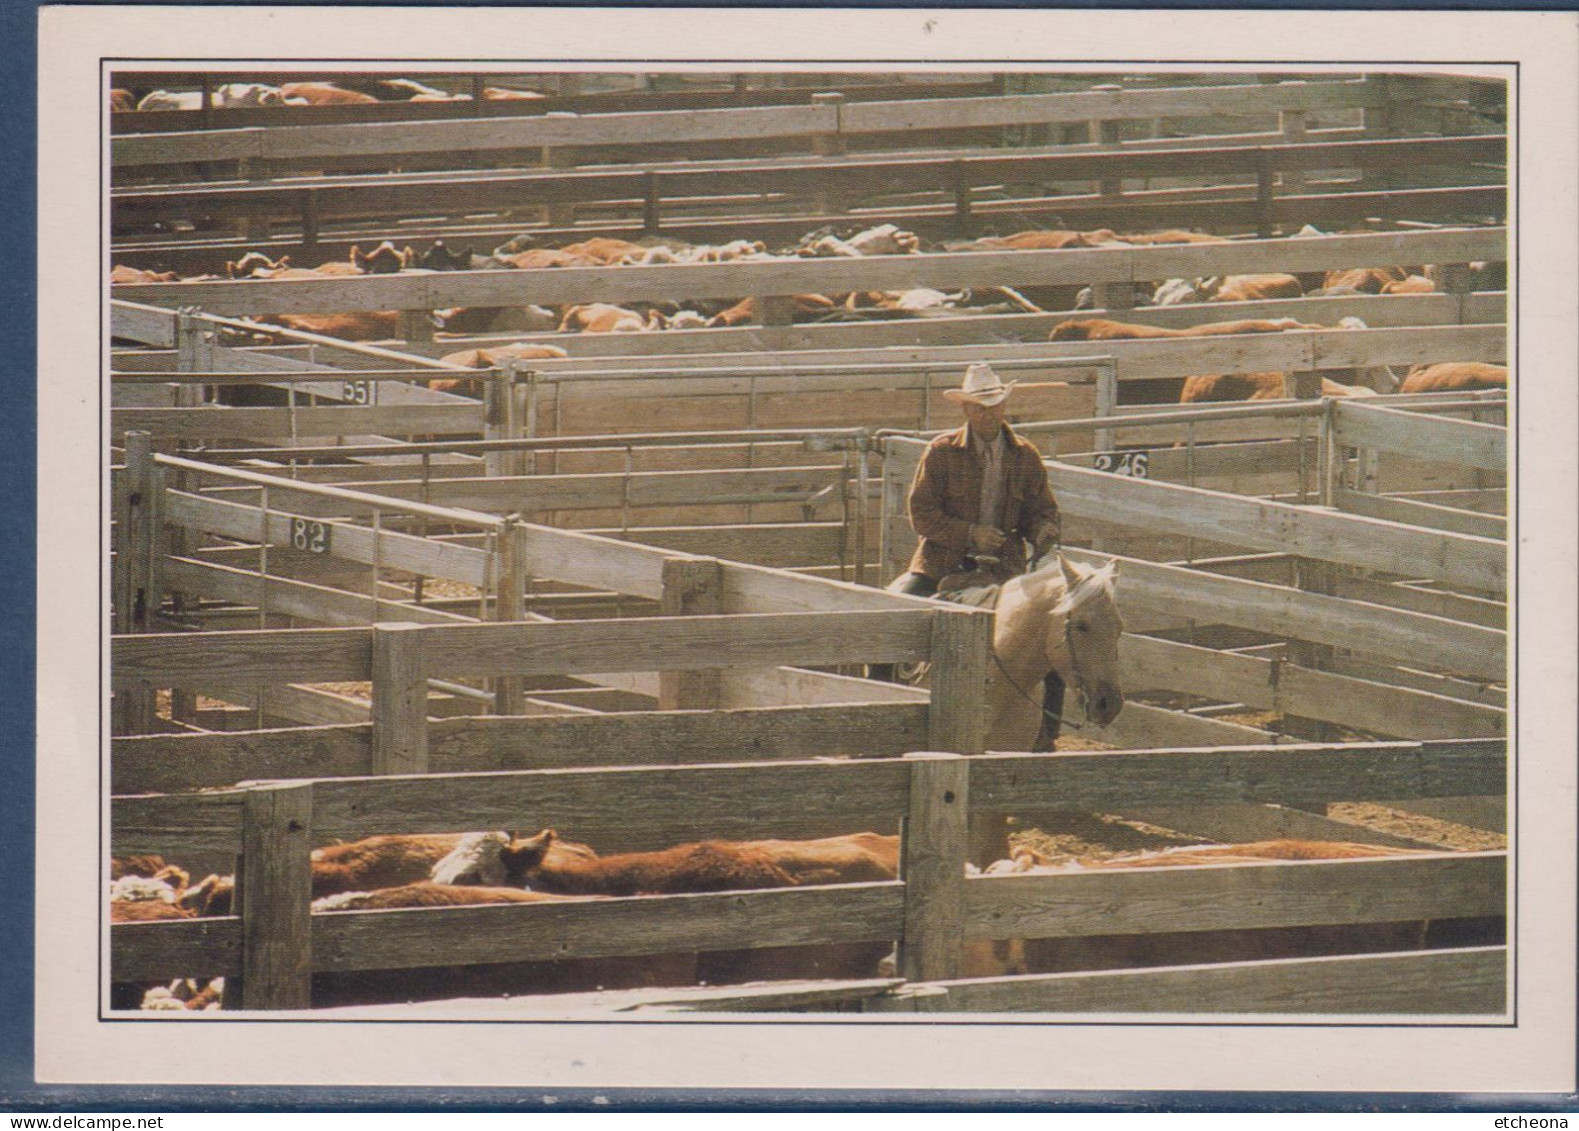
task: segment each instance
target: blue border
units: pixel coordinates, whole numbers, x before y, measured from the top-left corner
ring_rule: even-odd
[[[29,910],[0,916],[0,1030],[0,1107],[10,1107],[13,1089],[32,1086],[33,932],[35,705],[36,373],[36,10],[33,4],[3,3],[0,14],[0,140],[7,158],[0,162],[0,200],[6,202],[0,236],[0,327],[9,346],[1,376],[7,409],[0,416],[0,481],[7,485],[7,536],[0,538],[0,607],[6,608],[0,657],[5,694],[0,696],[0,828],[23,831],[6,837],[5,867],[0,868],[0,907]]]
[[[0,918],[0,1112],[30,1111],[529,1112],[847,1111],[852,1112],[970,1111],[1127,1112],[1383,1112],[1452,1111],[1514,1114],[1579,1112],[1579,1094],[1474,1096],[1433,1093],[1346,1093],[945,1091],[920,1095],[914,1091],[747,1089],[577,1089],[37,1086],[33,1081],[33,916],[12,914]],[[0,415],[0,472],[11,491],[9,537],[0,540],[0,594],[13,614],[5,621],[5,649],[0,661],[8,694],[0,698],[0,828],[32,830],[34,811],[36,574],[36,262],[37,0],[0,2],[0,90],[0,132],[9,160],[0,164],[0,191],[10,222],[0,233],[0,318],[10,340],[7,412]],[[1252,9],[1576,10],[1576,0],[1537,0],[1509,4],[1427,0],[1398,4],[1349,0],[1237,4],[1105,0],[1103,8],[1204,10],[1228,6]],[[33,907],[33,837],[10,836],[0,872],[0,908]],[[826,4],[813,1],[798,7],[899,8],[1030,8],[1034,5],[937,0],[907,5],[875,3]],[[234,3],[293,5],[302,0],[230,0]],[[424,6],[428,0],[380,0],[387,6]],[[1089,7],[1081,2],[1038,4],[1036,8]],[[544,6],[609,6],[597,0]],[[474,0],[475,7],[509,7],[518,5]],[[658,0],[658,7],[691,7]]]

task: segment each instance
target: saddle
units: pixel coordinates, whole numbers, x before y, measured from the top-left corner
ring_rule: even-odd
[[[939,599],[975,607],[994,607],[1001,585],[1014,578],[1015,573],[997,559],[982,558],[976,560],[966,559],[966,568],[947,575],[940,580],[935,596]]]

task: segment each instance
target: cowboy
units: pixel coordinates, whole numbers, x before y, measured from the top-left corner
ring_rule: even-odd
[[[944,396],[963,407],[965,426],[935,438],[924,453],[908,496],[909,519],[921,541],[906,572],[889,587],[897,592],[929,597],[938,592],[940,582],[954,573],[991,566],[1001,580],[1027,570],[1026,545],[1032,549],[1032,562],[1057,548],[1061,537],[1060,515],[1039,451],[1031,442],[1015,434],[1006,422],[1006,402],[1016,382],[1005,383],[987,363],[969,365],[960,388],[946,390]],[[1064,690],[1063,679],[1051,672],[1044,683],[1044,728],[1036,747],[1049,750],[1057,735]]]

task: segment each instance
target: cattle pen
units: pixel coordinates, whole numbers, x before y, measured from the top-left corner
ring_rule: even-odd
[[[285,81],[280,72],[125,72],[116,83],[197,87],[192,109],[112,114],[107,224],[113,264],[150,275],[108,287],[109,851],[236,877],[232,913],[108,928],[108,979],[119,986],[224,977],[224,1008],[360,1016],[661,1017],[697,1011],[1501,1018],[1510,1002],[1510,420],[1506,93],[1501,84],[1449,75],[797,76],[541,83],[542,76],[433,73],[454,100],[331,106],[222,106],[223,84]],[[928,440],[958,420],[945,392],[982,360],[1015,381],[1013,428],[1038,446],[1064,517],[1062,554],[1077,567],[1115,563],[1124,709],[1104,727],[1074,714],[1055,751],[988,750],[993,612],[885,591],[915,549],[905,499]],[[897,836],[898,870],[889,880],[487,906],[332,912],[314,904],[313,850],[369,837],[558,829],[606,854],[652,852],[691,842]],[[1043,856],[1060,818],[1180,846],[1293,841],[1344,845],[1372,856],[993,871],[991,816],[1016,814],[1015,852]],[[491,248],[515,237],[532,248],[626,240],[642,254],[625,263],[228,278],[245,251],[306,265],[384,244]],[[679,955],[852,953],[893,945],[890,962],[726,984],[603,982],[601,971]],[[1299,297],[1154,302],[1157,282],[1275,274],[1319,280],[1404,263],[1416,293],[1306,285]],[[590,303],[704,311],[739,303],[751,313],[620,333],[574,332],[558,313]],[[1199,374],[1272,374],[1280,397],[1252,404],[1160,403]],[[1465,362],[1504,369],[1502,387],[1402,392],[1398,373]],[[544,327],[447,333],[435,311],[554,310]],[[813,254],[815,228],[840,244],[885,221],[915,242],[906,252]],[[999,231],[1102,228],[1087,241],[1029,251],[991,245]],[[368,1005],[323,987],[409,975],[411,1003]],[[925,293],[947,301],[920,316],[865,317],[858,297]],[[461,988],[505,963],[532,968],[502,1006]],[[1058,328],[1099,319],[1131,326],[1131,337],[1066,341]],[[311,324],[326,312],[377,322],[378,332],[340,337]],[[1201,242],[1132,242],[1118,233],[1200,228]],[[868,678],[870,665],[922,667],[924,685]],[[487,101],[493,82],[545,88],[530,102]],[[1173,335],[1229,320],[1261,323],[1261,332]],[[443,963],[448,992],[416,990]],[[1021,945],[1053,959],[1001,961]]]

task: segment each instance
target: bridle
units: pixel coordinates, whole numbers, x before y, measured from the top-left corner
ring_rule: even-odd
[[[1082,725],[1047,709],[1043,701],[1034,697],[1014,679],[995,651],[989,650],[993,661],[1008,683],[1020,697],[1037,708],[1043,717],[1062,726],[1076,731],[1093,729],[1089,723]],[[1070,658],[1071,674],[1076,674],[1075,687],[1083,709],[1087,703],[1087,695],[1082,682],[1074,671],[1074,651],[1072,633],[1073,618],[1066,615],[1063,631],[1065,652]],[[1044,552],[1028,565],[1026,573],[1033,573],[1040,569],[1049,557],[1059,554],[1060,548],[1055,545]]]

